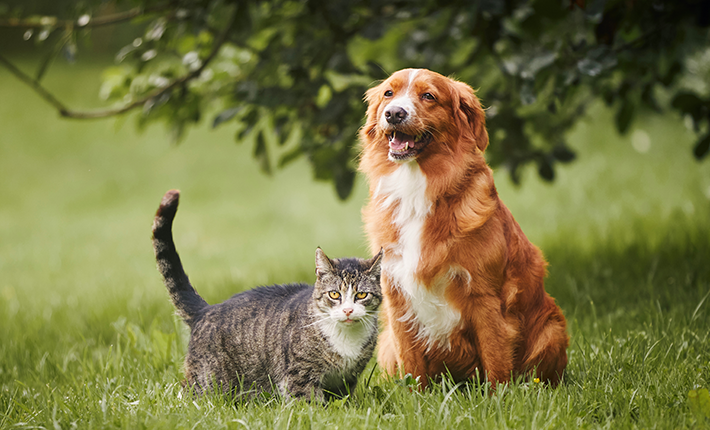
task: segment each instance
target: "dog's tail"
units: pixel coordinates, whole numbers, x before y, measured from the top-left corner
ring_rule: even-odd
[[[179,314],[190,328],[204,309],[208,304],[198,294],[193,287],[184,271],[172,237],[172,224],[179,204],[179,190],[170,190],[164,196],[158,209],[152,226],[153,236],[153,243],[158,269],[162,275],[172,301]]]

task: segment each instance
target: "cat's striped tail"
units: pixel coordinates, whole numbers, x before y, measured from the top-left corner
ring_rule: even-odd
[[[201,312],[200,311],[209,305],[198,294],[193,287],[184,271],[172,237],[172,225],[178,207],[180,191],[176,190],[170,190],[164,196],[155,216],[152,229],[153,233],[153,243],[158,269],[162,275],[173,303],[181,317],[191,327]]]

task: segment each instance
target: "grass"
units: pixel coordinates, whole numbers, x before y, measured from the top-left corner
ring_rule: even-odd
[[[531,382],[510,383],[492,395],[474,385],[455,386],[446,381],[425,392],[412,391],[405,381],[384,381],[373,360],[352,399],[323,406],[275,398],[235,405],[217,395],[194,399],[183,395],[180,382],[187,332],[175,315],[154,266],[149,228],[162,194],[172,187],[184,192],[174,231],[187,270],[200,292],[211,304],[258,284],[312,280],[315,246],[321,246],[331,256],[366,255],[359,212],[367,193],[361,178],[350,201],[338,202],[329,184],[312,182],[306,162],[297,163],[269,178],[260,174],[246,147],[235,144],[230,129],[194,130],[180,146],[171,145],[160,126],[137,135],[131,122],[100,121],[80,123],[64,120],[0,68],[0,428],[441,428],[710,428],[710,408],[689,399],[710,385],[710,164],[694,162],[690,151],[694,138],[677,119],[654,116],[639,120],[631,134],[620,139],[612,129],[609,112],[600,107],[571,134],[570,143],[579,151],[579,161],[558,169],[555,184],[542,184],[530,169],[521,188],[512,187],[504,172],[495,173],[499,192],[530,238],[542,248],[551,264],[547,287],[568,317],[571,341],[566,382],[555,391]],[[96,95],[98,63],[79,68],[60,65],[47,77],[47,85],[74,107]],[[647,153],[634,151],[633,141],[651,138]]]

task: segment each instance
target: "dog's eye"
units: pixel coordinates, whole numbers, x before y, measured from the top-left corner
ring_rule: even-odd
[[[421,97],[422,99],[429,100],[435,100],[435,97],[430,93],[424,93]]]
[[[385,90],[384,96],[387,97],[392,97],[393,95],[393,91],[391,90],[387,90],[386,92]]]

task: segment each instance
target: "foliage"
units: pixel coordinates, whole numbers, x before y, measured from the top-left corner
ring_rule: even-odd
[[[710,1],[704,0],[665,2],[646,0],[535,0],[458,2],[358,0],[266,1],[182,0],[160,3],[149,0],[117,1],[118,7],[139,6],[133,24],[142,28],[142,35],[117,52],[118,66],[106,70],[101,96],[121,106],[142,107],[138,125],[164,121],[176,139],[208,113],[215,127],[229,123],[235,130],[235,141],[253,144],[253,155],[265,173],[305,155],[310,162],[316,178],[333,181],[339,196],[345,199],[351,192],[356,168],[357,130],[365,113],[361,95],[375,81],[402,67],[426,67],[474,85],[486,107],[491,141],[488,156],[492,165],[505,165],[517,184],[523,164],[534,163],[544,180],[555,178],[555,163],[572,161],[576,156],[566,143],[566,134],[583,115],[591,101],[601,98],[616,110],[615,126],[621,134],[629,130],[635,117],[645,110],[674,111],[690,118],[699,138],[693,153],[701,160],[710,150],[710,60],[708,56]],[[5,25],[26,26],[25,39],[47,39],[51,31],[64,32],[35,76],[39,82],[53,56],[63,51],[68,58],[75,58],[78,37],[87,37],[106,3],[82,2],[65,14],[68,20],[28,15],[40,12],[0,6]],[[168,85],[191,72],[200,72],[174,86]]]

